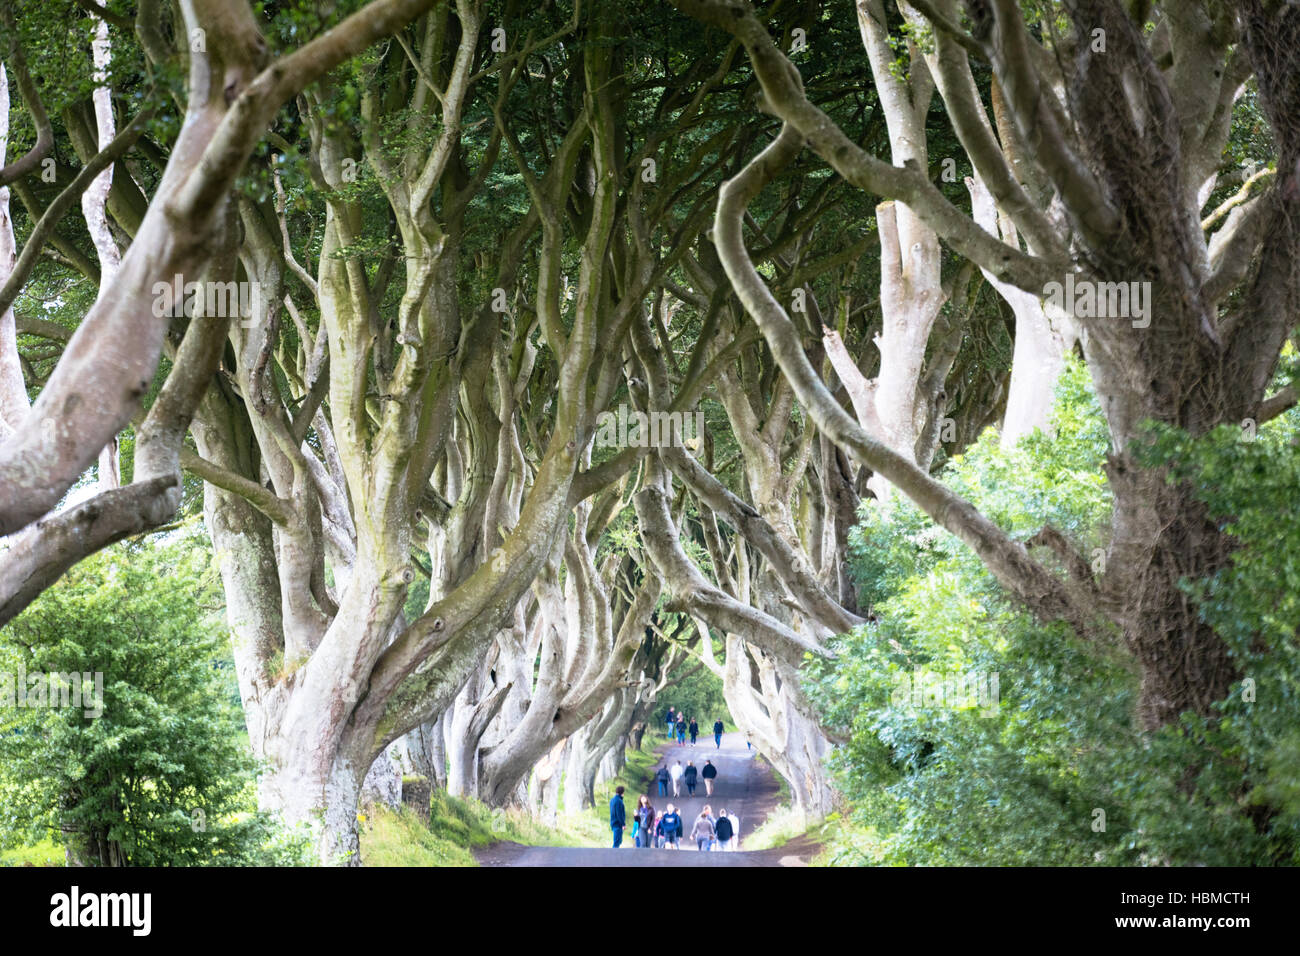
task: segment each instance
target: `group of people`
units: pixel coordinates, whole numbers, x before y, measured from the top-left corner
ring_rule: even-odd
[[[688,733],[692,747],[696,745],[699,732],[699,725],[697,720],[693,717],[688,718],[683,711],[678,711],[669,706],[665,714],[665,721],[670,742],[675,735],[679,746],[685,746]],[[716,748],[720,749],[724,725],[721,719],[717,719],[713,726],[713,730]]]
[[[680,812],[672,803],[667,804],[665,812],[658,815],[647,794],[642,794],[633,815],[632,837],[636,848],[679,849],[684,835],[684,822]],[[711,807],[706,804],[694,822],[690,836],[696,843],[697,851],[736,851],[739,847],[740,820],[723,809],[714,817]],[[620,848],[626,824],[626,814],[623,802],[624,786],[618,786],[610,804],[610,820],[614,848]]]
[[[687,761],[685,768],[679,760],[670,769],[666,762],[655,771],[654,778],[658,786],[658,795],[666,797],[669,783],[671,782],[673,796],[680,796],[682,783],[686,785],[689,796],[694,796],[700,779],[703,779],[706,790],[706,796],[712,796],[718,769],[707,758],[703,768],[696,768],[693,761]]]

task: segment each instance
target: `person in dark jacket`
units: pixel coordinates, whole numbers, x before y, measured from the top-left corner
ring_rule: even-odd
[[[706,789],[706,796],[710,796],[713,794],[714,780],[717,775],[717,768],[712,764],[710,760],[706,760],[706,765],[702,768],[701,775],[703,777]]]
[[[713,728],[716,748],[720,750],[721,737],[724,731],[724,724],[720,719],[715,721]]]
[[[693,718],[689,722],[688,728],[692,746],[696,745],[699,729],[697,721]]]
[[[688,790],[688,795],[692,796],[694,795],[698,777],[698,769],[694,767],[693,763],[689,761],[683,773],[683,778]]]
[[[616,787],[615,794],[610,801],[610,825],[613,835],[613,848],[620,848],[626,821],[625,809],[622,796],[626,789],[622,785]]]
[[[676,726],[678,742],[679,746],[684,745],[687,726],[684,716],[679,715]]]
[[[667,804],[667,811],[660,819],[658,829],[662,832],[665,847],[678,849],[683,830],[682,818],[673,804]]]
[[[640,848],[649,848],[653,845],[655,828],[656,812],[647,793],[640,797],[635,813],[638,831],[636,846]]]
[[[664,764],[659,767],[655,775],[655,779],[658,785],[658,796],[666,796],[668,792],[668,787],[670,776],[667,766]]]
[[[719,852],[731,850],[730,842],[734,834],[732,823],[724,807],[720,812],[715,825],[715,833]]]
[[[674,733],[675,725],[677,717],[674,707],[669,707],[665,716],[665,721],[667,725],[667,736],[671,739]]]

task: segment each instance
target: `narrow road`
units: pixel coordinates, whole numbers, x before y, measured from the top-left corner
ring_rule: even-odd
[[[641,792],[630,790],[624,794],[628,823],[622,848],[612,849],[525,846],[512,843],[497,843],[475,854],[483,866],[593,867],[620,866],[704,866],[715,867],[798,866],[806,864],[786,848],[752,852],[743,850],[746,839],[776,807],[780,789],[768,765],[756,759],[757,751],[748,750],[741,733],[723,734],[721,749],[715,749],[713,736],[702,737],[696,745],[661,744],[656,750],[670,767],[679,760],[684,768],[689,760],[700,770],[708,759],[719,769],[712,798],[706,796],[702,777],[692,798],[682,782],[680,797],[674,797],[669,783],[669,796],[659,797],[657,785],[651,781],[647,788],[652,804],[661,815],[671,802],[682,816],[684,833],[679,851],[636,848],[631,841],[631,821]],[[740,850],[733,852],[699,852],[689,833],[704,804],[711,805],[715,818],[723,808],[740,819]]]

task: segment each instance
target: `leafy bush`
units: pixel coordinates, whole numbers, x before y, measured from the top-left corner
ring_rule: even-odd
[[[303,840],[282,832],[255,810],[253,760],[249,752],[220,611],[219,592],[203,543],[187,536],[172,543],[122,544],[82,561],[0,634],[0,675],[55,673],[101,674],[102,702],[83,699],[83,707],[0,707],[0,839],[8,846],[54,836],[82,863],[120,865],[286,864],[303,861]]]
[[[1217,514],[1237,516],[1230,528],[1242,544],[1231,569],[1214,581],[1186,584],[1209,621],[1233,646],[1244,675],[1255,676],[1260,700],[1248,704],[1236,693],[1210,721],[1186,715],[1183,725],[1144,735],[1135,720],[1136,666],[1119,644],[1085,644],[1064,626],[1044,626],[1013,604],[972,552],[906,501],[867,510],[852,540],[851,561],[876,620],[837,640],[835,661],[808,661],[806,684],[825,721],[845,740],[831,759],[838,784],[851,801],[853,832],[845,834],[833,859],[903,864],[1251,864],[1296,862],[1300,738],[1297,734],[1295,614],[1300,596],[1300,518],[1290,506],[1300,492],[1300,461],[1289,441],[1289,425],[1277,423],[1250,444],[1224,432],[1199,441],[1164,432],[1152,446],[1152,461],[1171,464],[1173,477],[1193,480]],[[1103,553],[1111,500],[1102,469],[1108,436],[1081,365],[1072,364],[1059,385],[1051,435],[1036,433],[1004,452],[992,431],[950,464],[944,479],[1022,541],[1050,521],[1090,556]],[[950,683],[941,700],[926,676]]]

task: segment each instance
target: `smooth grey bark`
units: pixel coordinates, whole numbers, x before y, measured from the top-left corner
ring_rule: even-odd
[[[14,312],[11,305],[0,312],[0,442],[15,431],[26,416],[30,407],[17,345],[17,326]],[[17,250],[10,209],[11,192],[7,186],[0,186],[0,286],[8,281],[17,260]],[[8,80],[4,64],[0,62],[0,169],[5,167],[9,124],[9,103]]]
[[[229,0],[195,0],[183,7],[185,31],[203,30],[207,49],[191,56],[190,95],[186,118],[159,186],[109,295],[99,297],[67,345],[61,359],[22,427],[0,445],[0,534],[18,530],[48,512],[132,416],[157,367],[167,324],[153,315],[154,282],[201,273],[209,258],[224,202],[246,158],[282,102],[311,81],[426,8],[431,0],[379,0],[338,28],[262,71],[266,47],[246,4]]]

